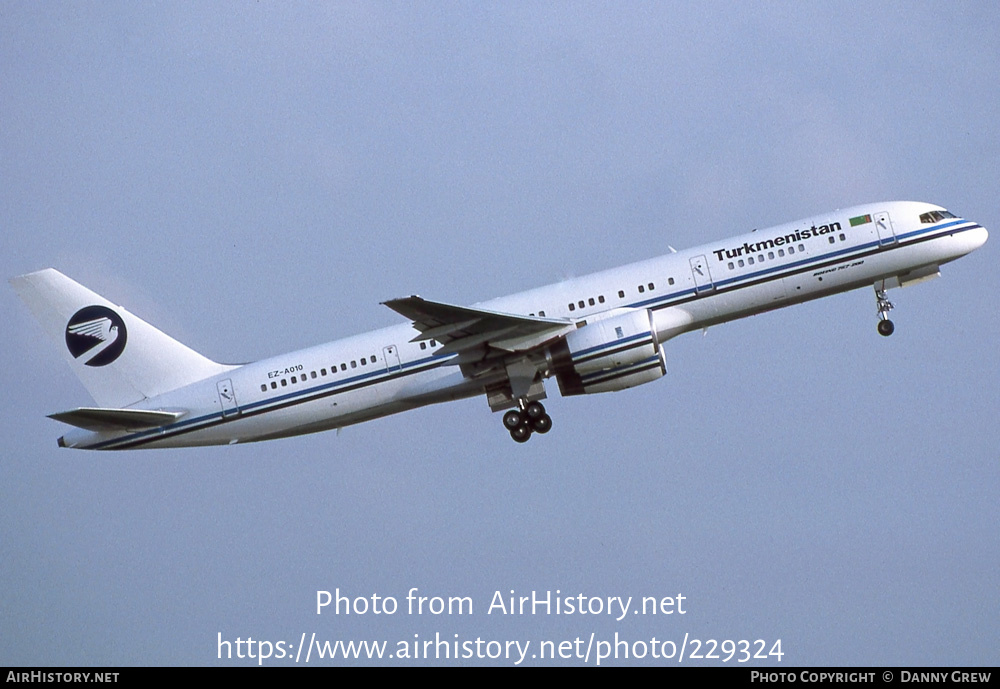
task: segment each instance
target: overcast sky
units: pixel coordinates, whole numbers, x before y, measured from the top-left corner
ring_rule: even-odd
[[[466,304],[840,207],[892,198],[935,202],[995,232],[985,248],[942,269],[942,279],[891,293],[897,334],[879,338],[872,290],[857,291],[681,336],[667,344],[668,377],[627,392],[566,399],[549,389],[553,432],[517,446],[481,398],[428,408],[331,433],[235,447],[88,454],[55,447],[65,427],[44,415],[93,403],[9,286],[0,291],[6,393],[0,397],[0,665],[243,664],[217,657],[217,641],[251,637],[298,647],[302,634],[328,639],[491,641],[589,640],[759,639],[782,642],[782,665],[998,665],[1000,631],[998,289],[998,94],[1000,11],[993,2],[587,3],[2,3],[0,16],[0,265],[5,278],[52,265],[215,360],[245,362],[402,321],[379,301],[411,294]],[[495,591],[602,597],[684,596],[685,615],[487,615]],[[353,597],[394,596],[401,605],[395,616],[315,614],[316,591],[339,589]],[[405,594],[414,586],[427,596],[469,596],[473,615],[405,615]]]

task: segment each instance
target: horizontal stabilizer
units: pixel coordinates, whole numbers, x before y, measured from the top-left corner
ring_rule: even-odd
[[[87,430],[96,432],[109,431],[134,431],[165,426],[175,421],[187,412],[176,412],[104,408],[78,408],[73,410],[49,415],[50,418]]]

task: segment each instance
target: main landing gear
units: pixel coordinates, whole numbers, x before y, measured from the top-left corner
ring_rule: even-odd
[[[526,442],[534,432],[542,434],[547,433],[552,427],[551,417],[547,414],[543,405],[539,402],[525,403],[521,401],[518,409],[513,409],[506,412],[503,417],[503,423],[515,441],[522,443]]]
[[[880,335],[888,337],[894,332],[894,324],[888,317],[888,313],[894,308],[893,304],[887,299],[886,291],[875,284],[875,293],[877,304],[878,313],[880,318],[877,328]]]

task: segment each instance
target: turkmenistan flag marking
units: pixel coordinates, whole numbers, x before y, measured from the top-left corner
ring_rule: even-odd
[[[871,216],[867,214],[860,216],[854,217],[850,219],[850,224],[852,227],[864,224],[871,222]]]

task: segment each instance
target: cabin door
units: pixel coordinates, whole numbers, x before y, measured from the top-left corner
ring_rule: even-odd
[[[896,239],[888,212],[881,212],[873,215],[879,240],[880,247],[894,243]]]
[[[401,369],[401,364],[397,349],[395,345],[391,345],[383,348],[383,357],[388,371],[397,371]]]
[[[225,379],[217,383],[217,389],[222,412],[224,418],[238,415],[239,411],[232,385],[231,379]]]
[[[705,256],[701,255],[690,259],[690,264],[697,294],[705,292],[711,291],[714,287]]]

